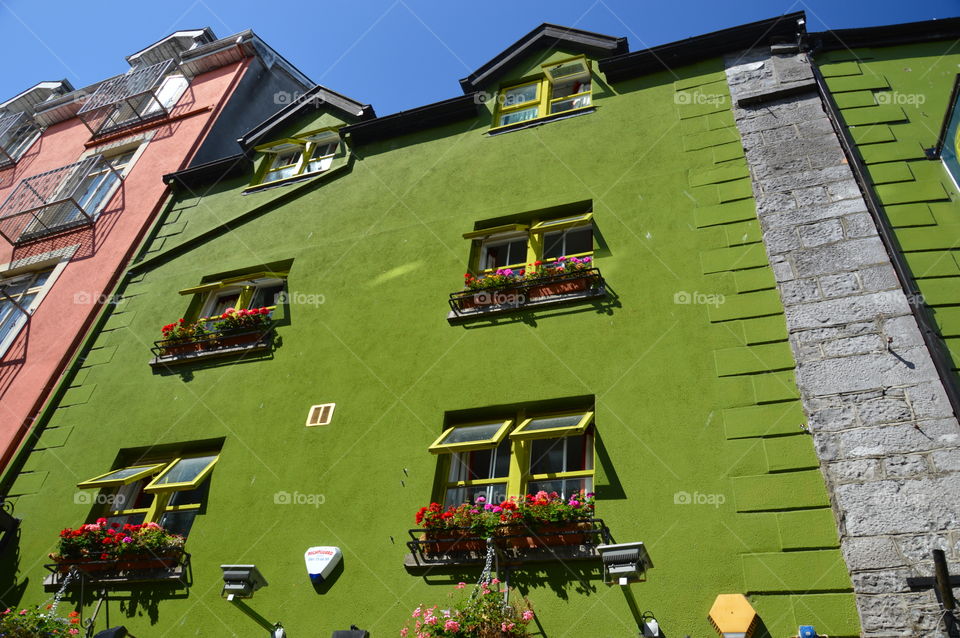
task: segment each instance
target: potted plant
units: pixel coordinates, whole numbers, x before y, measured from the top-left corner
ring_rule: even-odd
[[[503,604],[506,591],[498,579],[494,578],[488,582],[482,582],[472,596],[463,596],[459,601],[452,600],[448,609],[440,609],[438,605],[431,606],[421,605],[414,609],[407,624],[400,632],[401,638],[517,638],[530,636],[529,624],[534,618],[534,612],[528,600],[524,599],[522,605],[513,606]],[[454,587],[461,591],[467,586],[462,582]]]
[[[560,281],[546,281],[541,285],[529,287],[528,293],[531,298],[539,298],[582,291],[591,286],[588,277],[574,277],[565,278]],[[534,274],[531,280],[542,278],[548,280],[552,277],[556,277],[589,270],[592,266],[592,259],[588,256],[582,258],[561,256],[554,262],[545,266]]]
[[[43,608],[39,607],[24,608],[19,610],[8,608],[0,614],[0,636],[7,638],[53,638],[75,636],[80,634],[80,629],[76,626],[80,624],[79,613],[75,611],[71,612],[66,619],[56,615],[54,605],[47,605]]]
[[[178,564],[183,554],[184,537],[168,532],[158,524],[151,522],[140,525],[110,523],[104,518],[99,518],[96,523],[83,525],[75,529],[67,528],[61,531],[57,552],[50,554],[50,558],[59,564],[62,572],[66,572],[73,568],[88,572],[111,570],[126,570],[168,568]]]
[[[587,530],[592,528],[588,520],[594,517],[594,494],[580,491],[565,499],[555,492],[540,492],[517,499],[512,497],[498,504],[486,502],[484,497],[478,497],[474,502],[451,506],[444,510],[440,504],[433,503],[420,509],[415,516],[415,522],[424,529],[421,540],[430,542],[424,545],[424,552],[439,554],[455,551],[485,551],[486,545],[485,538],[492,537],[500,544],[510,547],[540,548],[561,545],[579,545],[587,541]]]
[[[214,317],[213,329],[217,335],[216,342],[217,347],[225,347],[237,345],[243,345],[258,341],[270,327],[270,309],[266,307],[261,308],[237,310],[233,308],[227,310],[218,318]]]
[[[186,322],[183,317],[176,322],[164,326],[161,330],[163,346],[165,354],[178,354],[199,350],[199,345],[194,342],[207,335],[206,327],[200,323],[192,322]]]

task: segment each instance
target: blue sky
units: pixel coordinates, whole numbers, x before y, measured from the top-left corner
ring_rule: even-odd
[[[809,30],[888,24],[960,15],[960,0],[807,0],[752,0],[655,2],[632,0],[555,0],[470,6],[459,0],[334,0],[305,2],[196,0],[191,2],[38,2],[34,0],[0,0],[0,54],[7,62],[0,78],[0,101],[42,80],[68,79],[77,87],[123,72],[128,68],[123,58],[176,30],[209,26],[221,37],[250,28],[314,81],[373,105],[380,116],[462,94],[458,81],[543,21],[627,38],[632,51],[798,10],[806,10]]]

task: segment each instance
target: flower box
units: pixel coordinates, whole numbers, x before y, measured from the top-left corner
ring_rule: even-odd
[[[472,530],[428,530],[421,535],[421,540],[430,541],[424,544],[424,551],[429,554],[446,554],[452,552],[486,552],[486,542],[479,533]]]
[[[65,559],[55,560],[59,572],[64,574],[73,569],[89,574],[106,572],[137,571],[156,569],[172,569],[180,563],[183,555],[183,550],[177,550],[159,555],[155,555],[147,553],[135,554],[112,560],[102,560],[93,558]]]
[[[543,549],[562,546],[578,546],[587,543],[590,536],[588,532],[594,528],[591,523],[583,522],[567,522],[563,523],[547,523],[533,528],[526,526],[505,526],[500,533],[507,537],[503,539],[506,547],[520,549]]]

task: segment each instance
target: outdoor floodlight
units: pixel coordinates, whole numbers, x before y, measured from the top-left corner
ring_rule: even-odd
[[[331,638],[369,638],[369,632],[358,628],[354,625],[351,625],[351,630],[342,630],[334,631]]]
[[[632,582],[638,582],[647,568],[652,568],[653,564],[642,542],[601,545],[597,546],[603,565],[604,581],[607,585],[616,583],[623,587]]]
[[[221,595],[230,595],[240,598],[251,598],[254,592],[268,584],[266,580],[260,573],[255,565],[222,565],[224,586]]]

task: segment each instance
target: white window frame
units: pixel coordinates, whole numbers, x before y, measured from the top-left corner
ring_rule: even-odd
[[[499,268],[518,267],[525,267],[529,253],[529,236],[528,232],[522,231],[523,232],[508,233],[490,236],[482,241],[479,248],[478,271],[485,272]],[[498,266],[490,266],[486,264],[487,254],[487,249],[491,247],[495,247],[513,243],[519,240],[523,240],[527,245],[527,254],[522,262],[518,262],[511,264],[505,264]]]
[[[6,336],[0,342],[0,358],[5,357],[8,350],[16,340],[25,325],[45,298],[78,247],[73,246],[69,248],[43,254],[34,258],[21,260],[0,266],[0,282],[34,272],[45,270],[52,267],[53,269],[43,286],[36,296],[25,309],[27,313],[18,312],[19,318]],[[23,263],[29,261],[29,265]]]

